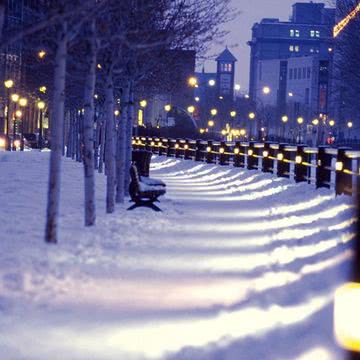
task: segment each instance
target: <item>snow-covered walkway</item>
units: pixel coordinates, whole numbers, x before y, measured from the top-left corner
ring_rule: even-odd
[[[98,219],[96,228],[87,229],[82,226],[82,166],[65,158],[59,244],[52,247],[43,243],[48,153],[25,153],[0,153],[0,359],[5,360],[96,360],[168,359],[173,360],[343,359],[342,352],[335,344],[332,333],[332,300],[334,289],[346,279],[352,255],[354,212],[350,197],[334,197],[332,191],[315,189],[307,184],[299,184],[258,172],[158,157],[153,159],[151,175],[167,182],[168,192],[159,205],[163,211],[159,214],[143,207],[131,212],[124,211],[129,204],[119,207],[114,215],[105,215],[105,180],[102,174],[97,176]]]

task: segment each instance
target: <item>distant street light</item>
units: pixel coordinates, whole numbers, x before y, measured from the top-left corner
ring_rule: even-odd
[[[198,86],[198,81],[196,77],[190,77],[188,80],[188,85],[192,87],[196,87],[197,84]]]
[[[217,109],[213,108],[213,110],[212,108],[210,112],[212,116],[216,116],[218,112]]]
[[[191,114],[193,114],[195,112],[195,108],[192,104],[191,106],[188,106],[187,111]]]
[[[40,92],[42,93],[46,93],[47,89],[46,86],[41,86],[39,89]]]
[[[319,124],[319,120],[317,119],[313,119],[312,122],[313,125],[316,126]]]
[[[284,115],[284,117],[283,115],[281,119],[282,121],[284,123],[288,122],[288,116]]]
[[[15,113],[15,114],[17,118],[21,118],[22,116],[22,111],[21,110],[17,110]]]
[[[41,150],[43,147],[43,110],[45,109],[46,105],[44,101],[39,101],[37,104],[37,106],[40,112],[39,127],[38,147]]]
[[[234,89],[236,91],[240,91],[241,87],[240,84],[235,84]]]
[[[145,108],[147,105],[147,101],[145,100],[141,100],[139,103],[142,108]]]
[[[164,109],[166,112],[170,112],[171,110],[171,105],[170,104],[166,104],[164,107]]]
[[[26,107],[28,103],[28,100],[25,98],[20,98],[19,101],[19,105],[22,107]]]
[[[332,128],[335,124],[335,121],[334,120],[331,120],[330,119],[329,124]]]
[[[41,49],[38,53],[38,57],[41,59],[43,59],[46,55],[46,51],[42,50]]]
[[[270,87],[266,86],[264,86],[262,91],[264,91],[262,92],[266,95],[268,95],[271,91]]]
[[[215,123],[213,120],[209,120],[208,122],[208,126],[211,127],[212,127],[216,124]]]
[[[236,117],[237,113],[236,111],[231,111],[230,114],[231,117],[234,118]]]
[[[209,86],[213,87],[214,86],[216,85],[216,81],[214,79],[210,79],[208,82]]]
[[[119,110],[115,110],[114,113],[115,116],[119,116],[120,115],[120,111]]]
[[[4,85],[6,89],[6,134],[8,137],[9,133],[10,117],[10,104],[9,91],[14,85],[14,81],[10,79],[4,81]],[[10,149],[9,145],[7,150],[11,150]]]
[[[353,124],[350,120],[347,124],[348,129],[349,128],[352,128],[353,126]]]
[[[254,112],[250,112],[252,113],[249,113],[248,117],[250,117],[248,118],[252,120],[255,119],[256,116]]]
[[[302,117],[298,117],[297,119],[297,123],[300,125],[303,124],[304,120]]]
[[[16,103],[17,102],[19,101],[20,96],[17,94],[12,94],[11,96],[11,100]]]
[[[5,87],[8,89],[12,88],[14,85],[14,81],[10,79],[6,80],[4,82]]]

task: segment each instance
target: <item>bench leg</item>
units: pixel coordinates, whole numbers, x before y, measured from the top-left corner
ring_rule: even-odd
[[[157,206],[152,202],[154,201],[137,201],[136,203],[131,206],[126,210],[131,211],[139,207],[146,207],[151,209],[157,212],[162,212],[162,210]]]

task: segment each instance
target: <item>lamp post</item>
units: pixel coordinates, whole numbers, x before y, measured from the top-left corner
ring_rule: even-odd
[[[298,117],[297,120],[298,126],[299,124],[298,135],[298,143],[301,143],[302,141],[302,124],[304,123],[304,119],[302,117]]]
[[[17,117],[20,121],[22,116],[22,111],[20,110],[16,110],[15,112],[13,128],[13,148],[12,146],[13,151],[16,151],[17,146],[16,142],[19,141],[15,139],[16,135],[16,125]],[[21,146],[21,141],[20,144]]]
[[[5,133],[6,133],[8,139],[9,139],[10,112],[10,100],[9,93],[10,89],[14,86],[14,81],[10,79],[4,81],[4,85],[6,90],[6,123],[5,125],[6,129]],[[10,143],[8,140],[8,150],[9,150]]]
[[[254,112],[250,112],[248,115],[248,117],[250,121],[249,134],[250,139],[250,141],[253,135],[253,123],[256,117],[256,114]]]
[[[24,135],[24,119],[22,119],[21,124],[21,151],[24,151],[24,138],[23,133]],[[19,101],[19,106],[25,108],[28,104],[28,100],[25,98],[20,98]]]
[[[40,100],[37,104],[40,114],[39,123],[39,131],[38,144],[38,148],[41,150],[43,147],[43,110],[44,110],[46,105],[45,102],[41,101]]]

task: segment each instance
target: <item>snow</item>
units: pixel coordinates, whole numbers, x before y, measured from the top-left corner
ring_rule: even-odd
[[[115,359],[220,360],[284,359],[315,360],[343,359],[343,354],[334,341],[332,328],[333,296],[335,289],[347,279],[353,254],[354,225],[356,218],[351,197],[335,197],[332,190],[316,190],[309,184],[300,184],[259,172],[161,157],[152,158],[151,175],[165,181],[168,193],[160,199],[161,214],[143,207],[127,213],[128,203],[118,207],[115,214],[105,215],[105,176],[96,176],[97,224],[95,228],[83,228],[83,172],[81,164],[64,158],[59,242],[56,246],[43,243],[49,152],[0,153],[0,280],[0,358],[6,360],[40,360],[44,359],[99,360]]]

